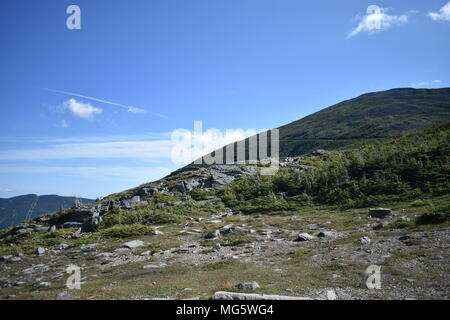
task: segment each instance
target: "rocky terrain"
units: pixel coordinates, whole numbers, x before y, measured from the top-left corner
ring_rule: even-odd
[[[391,203],[389,210],[369,214],[369,208],[341,209],[321,205],[302,206],[293,211],[269,214],[243,214],[226,207],[219,196],[192,193],[195,187],[207,188],[202,190],[219,190],[236,178],[254,174],[257,168],[249,166],[228,166],[196,167],[192,166],[174,173],[162,180],[101,199],[91,205],[81,205],[75,202],[71,209],[39,217],[29,222],[4,231],[1,237],[0,275],[1,297],[5,299],[208,299],[221,291],[263,294],[273,294],[299,298],[328,299],[327,292],[333,289],[336,299],[449,299],[449,222],[424,225],[414,223],[428,206],[411,202]],[[144,223],[138,220],[128,228],[102,227],[112,216],[126,217],[126,212],[137,212],[141,209],[160,213],[169,208],[173,211],[165,211],[169,217],[177,209],[183,209],[182,220],[163,220]],[[381,289],[368,290],[366,269],[371,265],[381,266]],[[68,278],[67,268],[70,264],[80,267],[82,288],[70,290],[65,286]],[[450,197],[446,195],[432,198],[433,206],[448,205]],[[289,158],[281,164],[285,167],[302,160]]]
[[[449,88],[436,90],[397,89],[365,95],[334,106],[280,128],[280,161],[278,171],[268,177],[260,172],[268,163],[219,165],[190,164],[161,179],[84,204],[74,200],[72,208],[46,214],[0,232],[0,299],[342,299],[449,299],[450,160]],[[370,270],[380,270],[378,283]]]

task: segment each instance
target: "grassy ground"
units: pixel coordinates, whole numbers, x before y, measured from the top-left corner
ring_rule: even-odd
[[[235,286],[241,281],[257,281],[261,287],[254,292],[260,293],[305,296],[321,298],[324,291],[331,288],[343,299],[396,299],[413,298],[424,299],[449,298],[448,247],[449,223],[418,225],[413,221],[430,207],[449,205],[449,195],[430,199],[426,204],[407,202],[382,204],[393,209],[393,215],[386,219],[391,224],[378,231],[371,230],[380,220],[367,217],[368,208],[341,210],[328,207],[303,207],[285,214],[263,214],[237,215],[213,219],[202,215],[203,220],[187,219],[181,222],[155,226],[163,235],[143,235],[124,238],[113,238],[100,234],[82,238],[68,238],[75,230],[62,230],[52,234],[27,234],[18,242],[3,243],[0,249],[2,255],[25,254],[19,262],[0,261],[1,297],[11,296],[18,299],[128,299],[161,298],[180,299],[197,297],[205,300],[218,290],[239,291]],[[367,290],[365,269],[373,263],[382,266],[383,290]],[[82,286],[80,290],[68,290],[65,285],[68,275],[64,269],[72,263],[81,267]],[[204,239],[204,234],[230,224],[254,231],[245,233],[234,233],[214,239]],[[335,232],[336,236],[298,242],[293,241],[298,233],[307,232],[313,235],[326,230]],[[146,246],[121,254],[113,251],[132,239],[144,240]],[[69,244],[69,248],[61,251],[48,251],[41,257],[31,253],[37,247],[52,248],[63,242]],[[83,250],[81,245],[96,243],[95,251]],[[371,244],[362,244],[359,239],[367,235],[371,240]],[[39,282],[50,282],[50,287],[39,287]],[[401,235],[410,235],[405,241],[397,240]],[[24,273],[29,267],[37,269],[30,274]],[[218,250],[211,247],[220,243],[223,247]],[[38,270],[40,265],[48,266],[48,270]],[[145,269],[146,264],[160,267]],[[140,255],[149,250],[150,255]],[[397,221],[405,221],[404,226]],[[17,285],[17,280],[25,283]]]

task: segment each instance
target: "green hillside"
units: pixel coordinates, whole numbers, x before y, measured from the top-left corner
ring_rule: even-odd
[[[423,89],[401,88],[365,94],[350,100],[344,101],[286,125],[279,127],[280,151],[280,157],[288,157],[306,154],[317,149],[335,150],[347,146],[355,147],[370,142],[382,141],[386,138],[400,136],[411,131],[423,130],[437,123],[444,123],[450,121],[450,88],[436,89]],[[223,146],[224,162],[226,155],[226,150]],[[246,150],[248,150],[248,139],[246,139]],[[236,143],[233,144],[236,152]],[[248,152],[245,158],[248,159]]]
[[[397,136],[409,131],[425,129],[438,122],[450,121],[450,88],[436,89],[417,89],[405,88],[365,94],[353,99],[347,100],[327,108],[301,119],[280,127],[280,156],[290,156],[303,154],[319,148],[332,149],[357,143],[361,140],[366,140]]]

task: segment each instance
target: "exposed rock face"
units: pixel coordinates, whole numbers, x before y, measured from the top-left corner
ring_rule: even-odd
[[[130,241],[123,244],[123,246],[131,249],[137,248],[143,246],[145,243],[143,241],[139,240],[132,240],[134,241]]]
[[[294,241],[298,242],[307,241],[314,239],[314,236],[311,235],[307,233],[301,233]]]
[[[391,214],[391,210],[387,208],[373,208],[369,209],[369,216],[373,218],[384,218]]]

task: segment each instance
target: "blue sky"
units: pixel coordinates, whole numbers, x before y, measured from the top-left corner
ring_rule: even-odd
[[[0,2],[0,74],[0,197],[8,197],[26,193],[74,195],[94,198],[123,190],[161,177],[181,166],[170,160],[170,134],[177,128],[193,129],[193,121],[202,120],[204,129],[268,129],[291,122],[335,103],[368,92],[400,87],[449,87],[450,78],[450,4],[448,0],[396,1],[328,0],[157,0],[151,1],[55,0],[6,0]],[[76,3],[81,9],[81,30],[68,30],[66,7]],[[378,5],[380,11],[367,13],[368,5]]]

